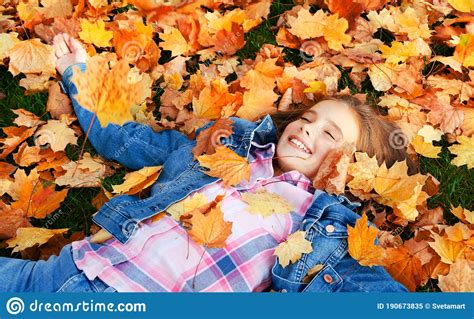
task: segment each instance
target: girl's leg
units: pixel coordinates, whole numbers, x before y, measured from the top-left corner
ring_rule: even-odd
[[[36,261],[23,260],[5,257],[0,257],[0,292],[67,292],[65,291],[88,292],[115,291],[113,288],[109,287],[98,278],[91,282],[87,278],[75,265],[72,255],[71,248],[71,244],[67,244],[61,251],[59,256],[52,256],[46,261],[42,260]]]

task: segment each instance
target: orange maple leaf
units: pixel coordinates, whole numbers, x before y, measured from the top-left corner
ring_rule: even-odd
[[[220,208],[220,204],[211,210],[205,215],[198,210],[194,211],[190,220],[192,227],[188,232],[192,239],[198,244],[211,248],[221,248],[225,246],[225,240],[229,237],[232,232],[232,222],[226,222],[223,217],[223,214]]]
[[[378,229],[373,226],[368,226],[368,219],[365,213],[364,213],[361,218],[356,221],[355,227],[347,226],[348,238],[348,248],[349,254],[363,266],[371,266],[383,264],[384,250],[382,247],[378,246],[374,243],[378,233]]]
[[[207,175],[220,178],[223,180],[225,186],[231,186],[236,185],[245,178],[248,181],[250,181],[250,166],[246,158],[241,157],[233,151],[222,145],[217,145],[215,154],[209,155],[202,155],[197,157],[200,165],[210,169],[211,170],[205,172]]]

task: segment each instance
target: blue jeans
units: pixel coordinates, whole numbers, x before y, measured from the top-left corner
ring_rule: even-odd
[[[25,260],[5,257],[0,257],[0,292],[117,292],[114,288],[109,286],[97,277],[91,281],[86,276],[83,271],[77,268],[72,257],[71,243],[62,248],[59,256],[52,256],[46,261],[42,260],[36,261]]]

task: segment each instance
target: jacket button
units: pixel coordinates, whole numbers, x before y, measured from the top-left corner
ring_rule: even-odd
[[[334,226],[330,224],[331,225],[327,225],[325,228],[328,233],[330,233],[334,232],[335,228]]]
[[[332,276],[328,274],[324,274],[323,279],[328,283],[330,284],[334,281],[333,280]]]

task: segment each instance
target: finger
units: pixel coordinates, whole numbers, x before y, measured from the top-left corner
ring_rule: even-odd
[[[68,43],[69,47],[71,50],[72,51],[77,51],[82,50],[84,49],[79,41],[73,37],[69,36]]]
[[[70,53],[69,49],[66,43],[63,35],[61,35],[60,38],[60,40],[58,44],[59,50],[62,54],[63,55]]]
[[[58,39],[57,42],[53,44],[55,56],[58,58],[62,56],[63,54],[62,55],[62,50],[59,44],[59,43]]]

